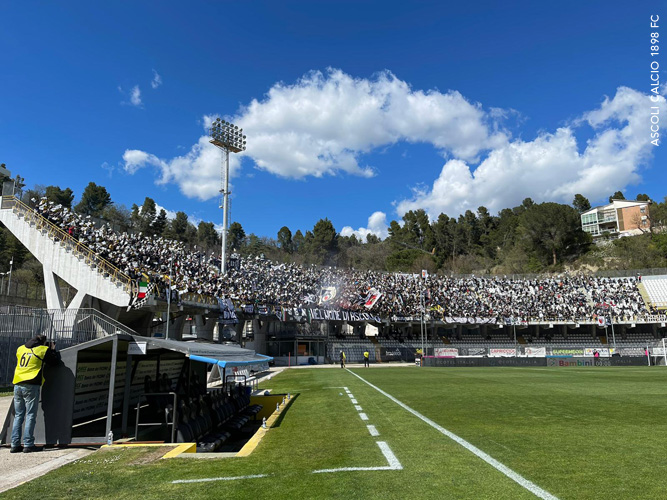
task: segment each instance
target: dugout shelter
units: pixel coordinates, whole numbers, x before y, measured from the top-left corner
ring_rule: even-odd
[[[35,443],[50,445],[89,444],[104,444],[111,431],[115,439],[141,440],[140,434],[151,430],[138,426],[137,413],[158,398],[166,401],[165,408],[172,409],[159,416],[153,427],[163,428],[158,434],[170,442],[178,419],[174,411],[178,406],[179,398],[193,392],[206,393],[207,367],[213,364],[219,368],[222,384],[246,379],[250,374],[265,371],[271,358],[234,345],[188,342],[123,334],[115,334],[61,350],[61,362],[58,366],[45,368],[35,431]],[[0,433],[0,444],[9,444],[15,411],[11,404]]]

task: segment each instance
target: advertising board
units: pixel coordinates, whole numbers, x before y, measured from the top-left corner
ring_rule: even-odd
[[[434,351],[434,355],[437,357],[457,357],[459,353],[457,348],[435,348]]]
[[[546,348],[544,347],[525,347],[524,349],[523,347],[523,352],[526,357],[545,357],[546,355]]]
[[[516,349],[512,348],[493,348],[489,349],[489,356],[494,357],[515,357],[516,355]]]

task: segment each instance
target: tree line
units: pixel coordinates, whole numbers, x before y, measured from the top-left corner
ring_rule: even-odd
[[[406,212],[400,221],[394,220],[389,224],[388,237],[383,240],[370,233],[363,242],[355,236],[341,236],[328,218],[321,219],[305,234],[298,230],[294,233],[288,226],[281,227],[275,238],[245,237],[241,226],[236,222],[238,248],[245,254],[263,254],[278,261],[396,272],[418,272],[424,268],[432,272],[460,274],[518,274],[552,272],[581,269],[599,270],[667,267],[667,232],[662,231],[667,225],[667,198],[659,203],[652,202],[649,211],[651,230],[639,236],[610,241],[604,244],[594,245],[591,236],[581,229],[581,213],[591,209],[591,204],[582,194],[576,194],[571,205],[550,202],[536,203],[528,197],[518,206],[501,210],[496,216],[483,206],[455,217],[442,214],[432,221],[423,209]],[[617,191],[608,199],[625,200],[624,193]],[[647,194],[638,194],[635,200],[649,201]]]

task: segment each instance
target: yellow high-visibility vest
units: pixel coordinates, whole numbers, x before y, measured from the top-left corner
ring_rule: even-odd
[[[367,352],[364,352],[364,356],[365,358],[369,358],[369,352],[365,351]]]
[[[43,365],[43,360],[49,347],[47,346],[37,346],[33,348],[27,348],[24,344],[18,348],[16,353],[17,357],[17,364],[14,375],[13,384],[33,380],[39,375]],[[45,381],[42,374],[41,384]]]

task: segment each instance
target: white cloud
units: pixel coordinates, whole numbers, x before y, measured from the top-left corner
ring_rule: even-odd
[[[248,138],[248,151],[231,155],[231,178],[239,173],[242,156],[250,156],[257,168],[281,177],[298,179],[343,173],[371,178],[375,173],[375,167],[363,164],[363,154],[403,141],[432,144],[447,160],[432,186],[414,188],[412,198],[396,201],[398,216],[411,209],[424,208],[432,218],[443,212],[453,216],[483,205],[493,212],[518,204],[526,196],[538,201],[556,201],[570,203],[577,192],[594,201],[640,180],[640,169],[651,153],[648,130],[649,97],[632,89],[620,87],[613,98],[607,98],[595,109],[584,114],[577,120],[554,131],[542,132],[532,140],[511,139],[502,126],[505,120],[516,118],[518,124],[524,119],[517,111],[483,107],[467,100],[457,91],[415,90],[389,72],[383,72],[370,79],[354,78],[337,69],[325,73],[311,72],[293,84],[276,83],[261,100],[255,99],[229,119],[243,128]],[[125,170],[132,175],[140,167],[153,166],[160,172],[156,183],[174,182],[186,196],[206,200],[219,195],[221,154],[203,135],[186,155],[164,159],[140,150],[127,150],[123,157]],[[577,144],[576,130],[584,126],[593,128],[594,136],[584,144]],[[204,115],[201,124],[208,129],[216,115]]]
[[[367,228],[361,227],[356,230],[349,226],[345,226],[341,231],[341,236],[351,236],[354,234],[359,239],[364,242],[369,234],[373,234],[381,239],[388,237],[388,227],[385,213],[380,211],[375,211],[368,219]]]
[[[151,86],[153,89],[157,89],[158,87],[162,85],[162,80],[161,76],[157,73],[157,71],[153,69],[153,79],[151,82]]]
[[[204,115],[202,118],[201,123],[204,129],[208,131],[211,127],[213,123],[218,117],[218,116],[214,114],[212,115]]]
[[[298,179],[310,176],[335,175],[342,172],[367,178],[376,175],[373,166],[360,164],[363,153],[401,141],[430,143],[445,155],[451,154],[474,162],[480,153],[505,142],[508,136],[499,130],[498,123],[477,104],[471,103],[456,91],[415,90],[386,70],[371,79],[356,79],[338,70],[331,69],[327,73],[311,72],[292,85],[276,83],[261,100],[254,99],[230,120],[243,128],[248,138],[248,151],[231,157],[250,156],[258,168],[281,177]],[[187,176],[164,175],[165,167],[180,159],[159,160],[163,175],[160,181],[188,182],[199,186],[195,191],[181,183],[182,191],[202,198],[214,196],[219,185],[202,186],[215,180],[207,170],[202,171],[192,168],[192,163],[199,160],[196,153],[205,154],[210,150],[201,138],[188,156]],[[205,115],[201,121],[208,129],[215,115]],[[137,168],[136,164],[125,165],[128,172],[133,173]]]
[[[132,106],[141,107],[142,104],[141,99],[141,90],[139,89],[139,85],[135,85],[130,92],[130,104],[132,104]]]
[[[584,114],[570,126],[562,127],[551,133],[542,133],[529,143],[519,140],[511,141],[494,148],[474,171],[463,159],[453,159],[446,162],[439,176],[429,189],[416,188],[412,199],[400,201],[397,205],[398,216],[410,210],[424,208],[433,219],[443,212],[452,216],[484,206],[493,212],[519,204],[525,197],[531,197],[536,201],[555,201],[569,204],[578,192],[593,200],[600,199],[617,190],[640,181],[639,169],[651,155],[648,114],[651,103],[648,96],[630,88],[620,87],[612,99],[606,98],[598,108]],[[596,134],[586,143],[583,153],[579,151],[574,129],[585,124],[591,126]],[[660,105],[664,108],[665,101],[662,97]]]
[[[178,185],[185,196],[202,200],[207,200],[218,195],[221,184],[222,154],[220,150],[211,144],[208,136],[202,136],[187,154],[166,160],[140,150],[126,150],[123,157],[125,171],[130,174],[134,174],[138,169],[148,166],[156,167],[160,175],[156,181],[157,184],[174,183]],[[230,155],[230,178],[235,176],[240,167],[240,161],[237,155]]]
[[[507,136],[501,132],[491,132],[489,127],[490,119],[478,104],[471,103],[456,91],[445,92],[415,90],[386,70],[372,79],[356,79],[339,70],[330,69],[327,73],[311,72],[292,85],[275,84],[262,100],[254,100],[232,119],[248,134],[249,154],[259,168],[283,177],[300,178],[307,176],[319,177],[341,171],[367,177],[374,176],[373,167],[359,165],[360,156],[374,149],[402,141],[431,143],[438,149],[469,160],[474,160],[480,152],[504,142]]]
[[[162,167],[163,163],[161,160],[154,155],[149,154],[139,150],[126,150],[123,156],[123,159],[125,163],[124,168],[129,174],[133,174],[140,168],[147,165],[152,165],[158,167]]]
[[[110,179],[113,175],[115,169],[115,165],[109,164],[108,162],[104,162],[101,164],[101,168],[107,172]]]
[[[121,105],[131,105],[137,107],[143,107],[143,103],[141,97],[141,91],[138,85],[136,85],[130,90],[129,97],[129,101],[121,101]],[[121,86],[117,86],[118,91],[125,96],[127,94]]]
[[[156,203],[155,205],[156,207],[156,212],[159,216],[159,214],[161,210],[165,210],[165,213],[168,220],[172,220],[176,218],[176,216],[177,212],[165,208]]]

